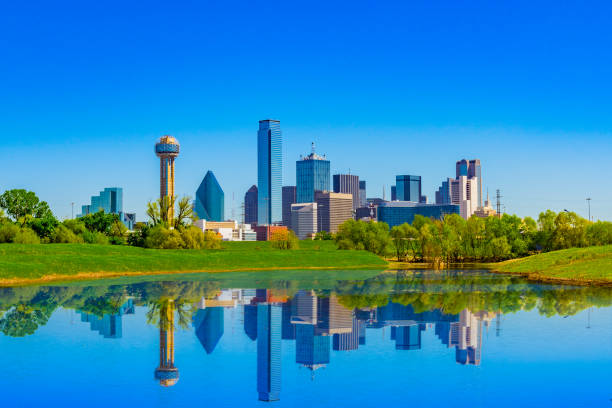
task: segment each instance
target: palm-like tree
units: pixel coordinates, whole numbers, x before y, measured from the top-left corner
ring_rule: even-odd
[[[193,206],[191,202],[191,198],[187,196],[181,198],[177,203],[178,209],[176,212],[176,216],[172,220],[168,219],[170,213],[170,209],[175,207],[176,199],[172,197],[165,196],[155,201],[147,203],[147,216],[150,218],[153,225],[163,224],[164,225],[171,228],[176,228],[187,225],[189,221],[195,221],[196,218]]]

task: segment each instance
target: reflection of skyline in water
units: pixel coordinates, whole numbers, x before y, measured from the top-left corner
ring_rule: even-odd
[[[280,399],[281,385],[281,358],[282,340],[295,342],[295,362],[313,372],[330,364],[330,351],[353,351],[366,344],[366,329],[382,330],[389,327],[389,341],[393,342],[396,350],[420,350],[422,346],[422,332],[432,328],[442,344],[455,349],[455,360],[458,364],[481,365],[483,324],[488,326],[497,313],[481,312],[473,313],[466,308],[457,314],[446,314],[438,310],[416,313],[411,305],[403,305],[391,302],[380,307],[350,309],[341,304],[337,295],[318,296],[314,291],[299,290],[292,298],[266,289],[221,290],[213,299],[202,298],[196,305],[198,309],[193,320],[196,335],[207,354],[211,354],[223,336],[225,308],[242,308],[244,335],[257,343],[257,392],[261,401],[274,401]]]
[[[609,338],[610,328],[602,324],[602,316],[608,316],[612,309],[593,313],[599,323],[590,328],[590,312],[579,319],[562,319],[594,306],[609,307],[612,303],[611,289],[528,284],[519,278],[482,274],[413,273],[385,274],[360,281],[297,281],[255,282],[261,289],[223,289],[219,282],[193,281],[148,282],[110,286],[58,286],[0,289],[0,333],[0,339],[14,368],[37,373],[37,360],[46,362],[38,368],[57,365],[60,355],[69,366],[94,378],[99,372],[115,372],[126,363],[135,362],[144,372],[127,378],[104,377],[103,383],[118,396],[125,381],[139,384],[144,396],[162,395],[173,400],[187,394],[193,403],[198,392],[204,390],[216,399],[240,389],[235,399],[248,406],[258,400],[276,401],[275,406],[295,406],[301,400],[333,406],[325,397],[331,392],[354,405],[359,402],[349,394],[347,379],[362,391],[365,404],[373,407],[378,400],[399,403],[392,393],[367,393],[368,385],[380,391],[401,387],[404,381],[418,385],[407,392],[435,392],[434,384],[441,384],[463,398],[468,396],[456,386],[463,378],[484,383],[478,394],[491,396],[492,390],[503,391],[495,375],[507,375],[509,367],[521,375],[513,377],[514,387],[525,387],[524,375],[533,382],[560,369],[566,376],[573,372],[568,365],[577,365],[575,355],[570,359],[560,351],[563,346],[579,351],[581,368],[586,371],[594,364],[593,355],[609,356],[610,348],[600,339]],[[81,328],[68,337],[90,343],[76,351],[63,341],[46,341],[59,325],[72,325]],[[505,316],[507,336],[487,338],[487,326],[500,322],[500,311]],[[84,352],[103,353],[94,366],[84,365]],[[18,378],[9,377],[2,380],[11,387],[9,400],[17,396]],[[543,356],[564,363],[553,372]],[[30,363],[30,352],[40,349],[43,353]],[[158,385],[177,386],[173,392],[161,391]],[[538,333],[525,330],[538,319]],[[493,325],[491,334],[501,333],[501,326]],[[155,382],[145,373],[154,367]],[[74,313],[54,313],[61,310],[76,310],[76,323]],[[590,347],[576,349],[577,341]],[[482,365],[477,371],[464,367]],[[38,330],[48,324],[50,330]],[[202,381],[214,388],[206,389]]]

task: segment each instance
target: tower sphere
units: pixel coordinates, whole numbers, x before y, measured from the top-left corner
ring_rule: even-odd
[[[177,139],[169,135],[161,136],[155,146],[155,152],[158,157],[167,158],[173,158],[178,156],[180,151],[180,145]]]
[[[157,368],[155,371],[155,379],[159,382],[161,386],[165,387],[169,387],[174,386],[178,382],[179,378],[179,374],[178,369],[173,367],[171,368]]]

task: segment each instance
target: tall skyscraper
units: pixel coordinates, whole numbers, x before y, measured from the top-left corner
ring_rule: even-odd
[[[364,180],[360,180],[359,183],[359,207],[362,208],[367,206],[367,198],[366,185],[366,181]]]
[[[317,222],[318,231],[326,231],[332,233],[337,233],[339,226],[347,220],[353,218],[353,212],[352,208],[353,202],[353,196],[349,194],[316,191],[315,200],[317,205],[318,223]]]
[[[336,193],[340,193],[351,194],[353,198],[353,210],[356,210],[359,206],[360,194],[359,177],[355,175],[345,174],[335,174],[333,177],[333,191]]]
[[[291,206],[296,203],[296,186],[282,186],[282,222],[284,226],[291,227]]]
[[[476,186],[476,190],[478,195],[477,200],[477,206],[483,207],[482,169],[480,159],[473,159],[469,160],[463,159],[456,162],[456,177],[458,180],[460,176],[465,176],[469,179],[477,178]]]
[[[396,185],[392,185],[391,188],[391,201],[396,201],[397,199],[397,189]]]
[[[171,136],[165,135],[159,139],[155,146],[155,153],[160,159],[160,199],[167,197],[170,203],[174,203],[175,193],[175,165],[174,167],[175,158],[178,157],[180,150],[180,146],[178,140]],[[174,207],[172,204],[168,209],[167,219],[174,219]]]
[[[260,401],[276,401],[280,399],[281,381],[281,341],[282,319],[282,309],[280,305],[265,303],[259,303],[257,306],[257,389]]]
[[[340,304],[336,295],[332,294],[327,297],[318,297],[317,314],[317,329],[326,334],[330,335],[344,333],[351,333],[353,326],[353,311]]]
[[[309,324],[297,324],[295,329],[296,333],[296,363],[300,364],[312,371],[325,366],[330,362],[330,336],[319,333],[315,325]]]
[[[249,188],[245,195],[244,202],[244,223],[249,224],[257,223],[258,211],[258,189],[256,185],[254,185]]]
[[[397,175],[396,178],[396,188],[397,200],[402,201],[410,201],[418,203],[421,201],[422,192],[421,187],[421,177],[412,175]]]
[[[330,191],[330,163],[325,156],[316,155],[314,143],[313,142],[311,154],[302,158],[296,162],[296,203],[303,203],[314,202],[315,198],[315,191]]]
[[[263,225],[267,225],[282,222],[282,136],[280,126],[280,121],[267,119],[259,121],[258,140],[258,224]]]
[[[351,332],[334,334],[333,337],[333,350],[338,351],[344,351],[357,350],[359,345],[360,327],[363,323],[354,316],[353,315],[352,324],[352,328]]]
[[[196,192],[195,197],[195,211],[198,217],[201,219],[209,221],[224,221],[224,193],[212,171],[208,171]]]

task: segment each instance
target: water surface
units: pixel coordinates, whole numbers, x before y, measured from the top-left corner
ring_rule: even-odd
[[[54,406],[67,405],[95,407],[160,406],[267,406],[286,407],[393,406],[454,407],[525,406],[610,407],[612,395],[612,289],[529,284],[521,278],[490,274],[484,271],[306,272],[211,274],[158,279],[101,281],[96,283],[0,289],[0,347],[4,369],[0,373],[0,389],[3,406]]]

